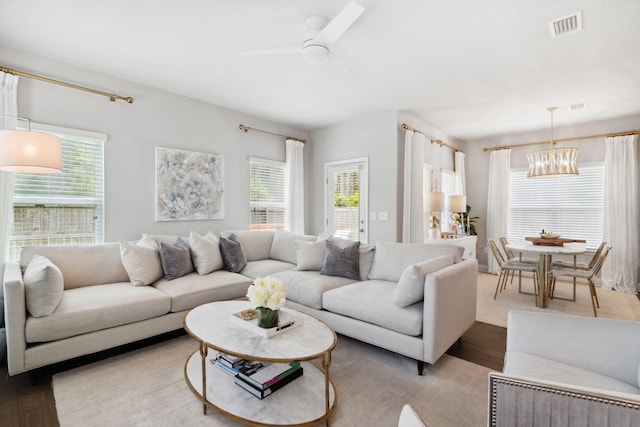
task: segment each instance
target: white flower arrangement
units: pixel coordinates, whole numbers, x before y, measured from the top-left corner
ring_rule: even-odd
[[[248,288],[246,296],[257,307],[265,307],[274,310],[278,310],[285,304],[286,298],[286,286],[280,279],[268,276],[264,278],[256,278],[252,285]]]

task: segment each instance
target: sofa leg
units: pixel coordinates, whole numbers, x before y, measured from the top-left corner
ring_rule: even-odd
[[[417,360],[417,363],[418,375],[422,376],[423,375],[424,365],[424,361],[420,360]]]

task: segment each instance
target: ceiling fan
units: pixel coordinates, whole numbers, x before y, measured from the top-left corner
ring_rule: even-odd
[[[334,44],[352,25],[364,11],[364,7],[355,2],[350,2],[343,10],[330,21],[326,18],[321,16],[311,16],[305,20],[305,37],[301,46],[284,48],[276,48],[239,52],[238,55],[266,55],[289,54],[301,54],[306,62],[314,65],[326,63],[331,59],[332,55],[330,51],[330,46]]]

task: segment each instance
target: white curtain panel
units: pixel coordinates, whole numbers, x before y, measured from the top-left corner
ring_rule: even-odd
[[[304,160],[303,156],[304,142],[288,139],[285,141],[286,147],[285,193],[285,228],[293,233],[304,234],[305,230],[304,217]]]
[[[608,137],[605,142],[606,149],[605,156],[605,192],[603,237],[612,248],[601,270],[602,286],[629,293],[637,293],[640,289],[637,282],[638,256],[638,206],[637,135]]]
[[[12,185],[13,177],[11,173],[0,171],[0,273],[3,274],[4,264],[8,257],[9,239],[12,216]],[[0,82],[2,86],[2,98],[0,104],[0,127],[3,129],[15,129],[17,124],[17,96],[18,76],[13,75],[8,73],[0,72]]]
[[[456,195],[466,195],[466,190],[465,167],[465,153],[458,151],[456,151],[454,155],[455,181],[455,189]]]
[[[491,239],[496,240],[500,237],[507,235],[508,210],[509,199],[510,163],[510,149],[491,151],[488,186],[488,193],[486,221],[487,225],[487,241]],[[498,273],[498,266],[492,254],[488,252],[488,271],[492,273]]]
[[[403,229],[402,242],[407,243],[424,243],[424,216],[423,193],[423,179],[425,144],[425,138],[422,134],[407,130],[405,134],[404,161],[404,182],[403,205]]]

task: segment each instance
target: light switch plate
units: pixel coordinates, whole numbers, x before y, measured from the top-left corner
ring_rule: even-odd
[[[386,211],[381,211],[379,212],[378,213],[378,220],[381,221],[388,221],[388,212]]]
[[[379,218],[377,218],[377,213],[375,212],[370,212],[370,221],[375,221]]]

